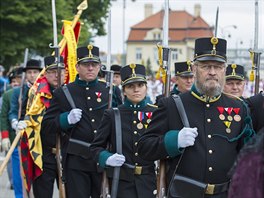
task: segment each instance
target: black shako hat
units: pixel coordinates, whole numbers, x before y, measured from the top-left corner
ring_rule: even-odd
[[[77,48],[77,61],[78,65],[79,63],[92,62],[96,62],[100,63],[101,62],[99,56],[99,48],[90,44],[86,47],[81,47]]]
[[[227,68],[226,69],[226,80],[232,80],[230,79],[234,80],[232,79],[239,80],[243,80],[245,79],[244,72],[244,67],[242,65],[232,64],[228,64]]]
[[[122,86],[124,86],[130,83],[137,82],[143,82],[147,83],[146,76],[145,66],[139,64],[135,64],[133,63],[129,65],[127,65],[121,68],[120,73],[121,74]]]
[[[41,63],[41,61],[39,60],[33,59],[31,59],[27,62],[26,67],[23,68],[23,72],[25,72],[27,70],[32,69],[36,69],[40,71],[42,70]]]
[[[193,76],[193,73],[191,69],[192,69],[191,66],[191,61],[186,61],[184,62],[176,62],[174,63],[175,69],[175,76]]]
[[[58,65],[59,65],[60,68],[64,69],[64,60],[62,56],[60,56],[60,64],[59,64],[56,63],[56,60],[54,56],[48,56],[44,58],[44,63],[46,70],[53,69],[57,69],[58,67]]]
[[[226,52],[227,44],[226,40],[214,37],[210,37],[212,38],[199,38],[195,40],[194,59],[194,61],[211,61],[209,60],[221,62],[226,62]]]
[[[119,65],[115,64],[111,66],[110,69],[110,70],[114,71],[114,74],[120,74],[120,71],[122,67]]]

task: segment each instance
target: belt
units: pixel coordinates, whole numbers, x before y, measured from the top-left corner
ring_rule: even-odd
[[[230,181],[227,182],[219,184],[209,184],[207,185],[205,194],[211,195],[225,192],[227,191],[229,187]]]
[[[134,174],[137,175],[149,174],[155,172],[154,166],[139,166],[133,165],[126,163],[125,164],[124,162],[123,167],[131,168],[129,169],[134,169]]]

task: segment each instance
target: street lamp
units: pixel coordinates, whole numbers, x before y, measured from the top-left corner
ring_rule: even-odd
[[[232,28],[237,29],[237,26],[235,25],[228,25],[221,28],[222,39],[223,37],[225,40],[225,32],[229,33],[228,34],[227,37],[230,38],[231,38],[231,34],[230,31],[225,31],[225,29]]]

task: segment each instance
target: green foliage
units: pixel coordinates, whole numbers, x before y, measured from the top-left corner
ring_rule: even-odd
[[[51,54],[52,50],[49,48],[49,44],[53,42],[53,32],[52,17],[51,0],[1,0],[0,5],[0,64],[5,65],[6,67],[23,62],[25,48],[29,48],[29,56],[39,55],[44,56]],[[91,40],[91,37],[98,35],[105,35],[104,24],[110,4],[110,0],[88,0],[88,8],[84,10],[80,18],[81,22],[83,23],[78,46],[86,44]],[[58,43],[62,38],[61,33],[62,20],[73,20],[74,16],[77,12],[77,6],[84,0],[56,0],[56,11],[58,34]]]
[[[152,76],[153,75],[153,71],[152,71],[150,58],[147,59],[146,68],[146,75],[148,76]]]

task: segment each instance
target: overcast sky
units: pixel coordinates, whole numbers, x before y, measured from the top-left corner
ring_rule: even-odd
[[[210,26],[214,26],[215,22],[217,6],[219,8],[218,37],[225,38],[228,42],[228,48],[254,48],[255,16],[255,0],[202,0],[198,1],[194,0],[170,0],[169,5],[172,10],[185,10],[192,15],[194,14],[194,4],[201,4],[201,16]],[[148,3],[153,4],[153,14],[159,12],[164,6],[164,0],[137,0],[133,2],[130,0],[116,0],[112,2],[111,15],[111,39],[112,37],[111,46],[111,53],[122,53],[123,49],[123,3],[126,2],[125,15],[125,40],[127,40],[130,28],[132,26],[140,22],[144,19],[144,5]],[[258,48],[264,48],[264,0],[259,0],[259,35]],[[100,47],[100,51],[107,51],[107,36],[102,37],[97,37],[94,39],[95,45]],[[236,25],[236,29],[232,26]],[[229,39],[228,35],[232,35]],[[240,44],[242,40],[244,44]]]

